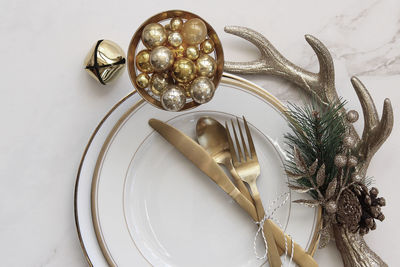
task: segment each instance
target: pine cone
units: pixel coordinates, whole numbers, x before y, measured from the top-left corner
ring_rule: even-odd
[[[362,214],[362,207],[356,195],[351,190],[347,189],[342,192],[342,193],[339,199],[338,204],[337,218],[337,222],[347,227],[350,231],[355,232],[358,230],[360,221]]]
[[[362,235],[366,234],[371,230],[376,230],[376,223],[375,219],[382,221],[386,218],[381,211],[381,207],[385,206],[386,202],[384,198],[378,197],[379,191],[377,188],[373,187],[369,190],[364,184],[360,183],[354,185],[351,189],[357,197],[362,208],[362,214],[361,219],[359,223],[359,231]]]

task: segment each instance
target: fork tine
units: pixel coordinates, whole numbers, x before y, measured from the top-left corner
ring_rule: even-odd
[[[227,122],[225,122],[225,127],[228,140],[229,148],[231,155],[233,163],[234,164],[238,163],[238,160],[236,152],[234,147],[232,138],[231,137],[230,130],[229,130]]]
[[[243,148],[245,156],[246,161],[247,160],[250,159],[249,153],[247,147],[243,134],[240,124],[238,116],[236,119],[237,119],[237,123],[240,135]]]
[[[249,129],[248,124],[244,116],[243,115],[244,127],[245,125],[246,134],[248,138],[249,147],[252,157],[253,158],[257,158],[257,156],[255,148],[251,134]]]
[[[235,139],[238,153],[239,154],[240,162],[244,162],[244,159],[242,149],[237,135],[233,120],[231,120],[231,122],[232,126]]]

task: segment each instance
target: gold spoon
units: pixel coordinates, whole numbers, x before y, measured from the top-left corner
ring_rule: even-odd
[[[226,132],[225,127],[216,120],[210,117],[202,117],[197,121],[196,130],[197,138],[199,143],[212,157],[217,163],[224,165],[230,172],[238,189],[247,199],[253,203],[253,200],[246,186],[236,172],[233,166],[231,154],[229,148],[228,138]]]

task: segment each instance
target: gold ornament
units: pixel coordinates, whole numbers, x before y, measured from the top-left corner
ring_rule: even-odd
[[[171,30],[174,31],[179,31],[181,30],[183,26],[183,22],[181,18],[177,17],[173,18],[172,18],[169,25]]]
[[[150,78],[148,74],[144,73],[140,73],[137,77],[136,80],[136,84],[141,88],[146,88],[148,87]]]
[[[154,74],[153,74],[150,80],[150,90],[156,95],[161,95],[166,88],[168,87],[169,83],[168,74],[162,73],[156,73]]]
[[[200,53],[198,48],[195,46],[190,46],[186,48],[185,54],[187,58],[191,60],[195,60],[199,57]]]
[[[203,104],[211,100],[214,95],[215,89],[213,82],[209,79],[205,77],[197,77],[192,83],[190,88],[190,92],[193,99],[196,103]]]
[[[182,36],[179,32],[173,32],[168,35],[168,43],[174,47],[177,47],[181,45],[183,41]]]
[[[196,76],[196,68],[194,62],[189,59],[185,58],[181,58],[174,63],[172,73],[174,79],[181,83],[186,83],[192,81]]]
[[[359,119],[359,115],[357,111],[353,110],[351,110],[347,112],[346,117],[347,121],[350,123],[354,123]]]
[[[164,71],[171,67],[174,61],[174,56],[171,50],[166,47],[162,46],[159,46],[152,50],[150,56],[150,63],[154,69],[156,71],[161,72],[159,71]]]
[[[161,97],[161,103],[163,108],[170,111],[178,111],[182,109],[186,102],[186,97],[184,92],[183,89],[178,86],[174,85],[172,85],[165,90]]]
[[[208,39],[204,41],[203,41],[200,46],[201,51],[204,53],[208,54],[214,51],[214,44],[212,40]]]
[[[136,65],[139,70],[143,72],[150,73],[154,71],[154,70],[151,64],[150,63],[150,51],[148,50],[143,50],[139,52],[136,57]]]
[[[114,80],[120,76],[123,72],[126,60],[124,53],[121,47],[115,43],[109,40],[99,40],[91,49],[87,55],[84,62],[86,71],[95,79],[104,85]]]
[[[211,57],[208,55],[204,54],[197,59],[196,64],[197,69],[200,76],[203,76],[211,78],[212,77],[215,75],[217,66],[215,60]]]
[[[185,22],[182,29],[182,33],[184,41],[190,45],[195,45],[199,44],[203,41],[204,41],[207,35],[207,28],[205,24],[201,19],[195,18],[189,20]]]
[[[185,44],[182,44],[177,47],[172,47],[169,49],[173,52],[176,59],[179,58],[181,58],[185,56],[185,51],[186,49]]]
[[[141,38],[143,43],[147,48],[152,49],[165,43],[167,39],[167,35],[165,30],[164,28],[161,24],[157,23],[150,23],[144,27]]]

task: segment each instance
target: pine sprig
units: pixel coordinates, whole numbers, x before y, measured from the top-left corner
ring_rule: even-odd
[[[314,187],[314,185],[322,183],[318,190],[324,195],[330,182],[337,176],[337,169],[334,163],[334,158],[341,151],[343,137],[346,131],[346,126],[344,122],[344,116],[341,110],[345,104],[344,102],[334,103],[327,107],[322,107],[314,102],[304,107],[300,107],[293,104],[289,105],[289,109],[288,114],[292,119],[290,126],[293,132],[285,135],[286,142],[289,148],[287,152],[289,156],[289,160],[286,164],[286,170],[291,173],[301,175],[303,172],[296,166],[294,151],[296,147],[300,152],[307,166],[311,166],[317,160],[318,164],[317,171],[324,165],[326,176],[323,181],[317,179],[317,173],[313,174],[311,180],[305,177],[295,180],[298,185],[308,187]],[[319,193],[315,190],[308,191],[316,200]]]

